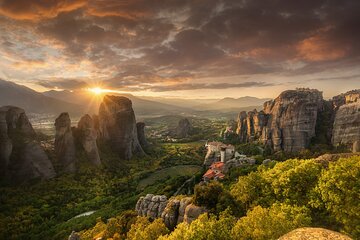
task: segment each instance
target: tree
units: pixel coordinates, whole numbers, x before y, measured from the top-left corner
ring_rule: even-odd
[[[264,208],[260,206],[257,206],[252,210],[248,212],[247,216],[241,218],[236,224],[232,230],[232,234],[234,239],[241,240],[253,239],[254,240],[267,240],[276,239],[288,232],[299,227],[310,226],[311,222],[311,218],[309,215],[309,210],[305,207],[300,207],[292,206],[284,204],[275,204],[269,208]]]
[[[163,219],[157,219],[151,223],[146,217],[138,217],[135,223],[131,225],[131,227],[127,235],[127,239],[132,240],[154,240],[158,239],[159,236],[166,235],[169,231],[164,224],[162,220]]]
[[[343,225],[344,230],[355,238],[360,238],[360,205],[359,201],[360,197],[360,156],[356,156],[344,159],[340,159],[336,162],[330,163],[328,170],[324,170],[321,175],[315,191],[319,197],[314,202],[314,206],[320,207],[323,204],[330,215]]]
[[[179,224],[175,230],[170,234],[166,236],[160,237],[159,240],[219,240],[217,239],[226,240],[233,240],[231,232],[232,228],[236,222],[236,218],[231,215],[229,211],[225,211],[220,214],[218,218],[214,215],[202,214],[195,220],[190,224],[184,223]]]

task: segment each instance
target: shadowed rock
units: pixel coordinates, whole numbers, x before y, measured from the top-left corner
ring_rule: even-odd
[[[178,138],[183,138],[188,137],[191,133],[192,129],[193,129],[191,124],[189,120],[186,118],[184,118],[180,120],[177,127],[175,131]]]
[[[97,137],[97,133],[94,126],[94,122],[92,118],[87,114],[82,117],[78,123],[77,134],[78,132],[78,140],[84,149],[90,162],[95,165],[100,165],[101,161],[99,155],[98,149],[96,141]]]
[[[76,168],[75,167],[76,156],[75,145],[71,127],[71,121],[68,113],[61,113],[55,121],[55,127],[56,131],[55,140],[55,150],[58,162],[62,165],[64,172],[75,172]]]
[[[128,98],[119,96],[112,96],[106,95],[103,100],[100,106],[99,111],[99,125],[100,137],[104,140],[108,142],[114,151],[118,153],[121,158],[126,159],[131,159],[134,153],[145,154],[139,142],[138,138],[135,115],[132,106],[132,102]]]
[[[137,128],[137,134],[140,145],[144,148],[146,148],[148,145],[148,143],[146,139],[145,132],[145,123],[143,122],[139,122],[136,124]]]
[[[20,182],[35,178],[40,178],[47,179],[55,176],[55,172],[52,164],[40,144],[35,140],[36,134],[23,109],[10,106],[0,107],[0,165],[1,177],[4,177],[14,182]]]

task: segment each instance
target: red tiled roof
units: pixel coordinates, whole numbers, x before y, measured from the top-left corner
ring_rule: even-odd
[[[222,170],[223,166],[224,168],[224,163],[222,162],[215,162],[209,167],[212,169],[217,169]]]
[[[215,177],[216,174],[215,173],[213,170],[209,169],[210,170],[206,170],[208,171],[202,176],[210,179],[214,177]]]

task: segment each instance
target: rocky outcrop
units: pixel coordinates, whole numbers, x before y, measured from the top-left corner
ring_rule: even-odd
[[[185,216],[185,211],[188,205],[190,205],[192,202],[192,198],[190,197],[185,197],[180,200],[179,210],[178,211],[178,215],[177,224],[182,223],[180,222],[184,222]]]
[[[189,120],[186,118],[184,118],[180,120],[177,127],[175,131],[176,135],[176,137],[181,138],[185,138],[189,136],[190,136],[192,129],[193,129],[191,124]]]
[[[279,240],[351,240],[351,238],[347,236],[337,232],[321,228],[315,228],[305,227],[303,228],[299,228],[292,231],[279,238]]]
[[[11,106],[0,107],[0,169],[1,173],[0,176],[13,182],[20,182],[35,178],[47,179],[55,176],[55,172],[52,164],[39,142],[36,141],[36,134],[23,109]]]
[[[152,219],[158,218],[162,218],[166,226],[171,230],[175,228],[178,223],[185,222],[189,223],[195,219],[200,215],[205,212],[207,212],[205,208],[196,206],[197,205],[192,204],[192,197],[182,197],[184,198],[173,197],[167,200],[166,196],[160,195],[147,194],[145,197],[140,197],[136,205],[135,209],[139,216],[144,216],[148,217]]]
[[[202,214],[207,212],[207,211],[204,207],[200,207],[193,204],[189,204],[187,207],[186,205],[184,217],[184,222],[187,222],[189,224],[196,219]]]
[[[137,202],[135,209],[140,216],[145,216],[154,219],[161,217],[162,214],[168,202],[166,196],[162,195],[158,195],[148,194],[144,197],[140,197],[138,201]]]
[[[163,218],[164,223],[169,229],[173,229],[176,227],[178,220],[179,210],[180,204],[180,200],[174,198],[169,200],[164,210],[161,215],[162,220]]]
[[[58,162],[62,167],[65,172],[75,172],[75,167],[76,155],[74,139],[71,127],[71,122],[69,114],[64,112],[60,114],[58,118],[55,121],[55,127],[56,131],[55,138],[55,150]]]
[[[146,139],[145,132],[145,123],[143,122],[140,122],[136,123],[137,130],[137,134],[139,142],[142,147],[142,148],[146,148],[148,145],[148,143]]]
[[[332,138],[332,143],[334,146],[341,145],[345,145],[349,147],[349,148],[353,148],[355,142],[360,141],[360,100],[356,101],[358,102],[353,102],[345,104],[339,107],[336,113],[335,118],[333,129]],[[356,143],[355,145],[355,151],[356,149]]]
[[[315,128],[317,120],[318,112],[322,110],[323,102],[322,93],[317,90],[307,89],[299,89],[295,90],[289,90],[282,93],[274,100],[264,103],[264,109],[259,112],[255,110],[251,112],[240,112],[238,119],[238,127],[237,132],[241,142],[250,142],[254,140],[258,140],[264,144],[270,146],[275,151],[279,151],[294,152],[299,151],[309,146],[311,138],[315,136]]]
[[[143,150],[139,142],[138,138],[135,115],[132,106],[132,102],[128,98],[120,96],[112,96],[106,95],[103,100],[100,106],[99,111],[99,130],[101,139],[109,143],[113,150],[118,153],[121,158],[126,159],[131,159],[134,153],[144,154]]]
[[[77,132],[77,139],[85,151],[90,162],[95,165],[99,165],[102,163],[101,162],[96,141],[97,137],[97,133],[95,128],[93,119],[87,114],[82,117],[78,123]]]

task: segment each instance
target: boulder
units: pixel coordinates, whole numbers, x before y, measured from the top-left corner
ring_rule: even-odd
[[[62,167],[65,172],[75,172],[76,168],[75,167],[76,157],[75,144],[73,135],[71,127],[71,122],[70,117],[68,113],[64,112],[65,113],[61,113],[55,121],[55,127],[56,131],[55,138],[55,150],[58,162]]]
[[[185,211],[184,218],[184,222],[187,222],[189,224],[196,219],[202,214],[207,212],[207,211],[204,207],[200,207],[193,204],[190,204],[186,206]]]
[[[355,153],[360,152],[360,140],[358,140],[353,143],[353,148],[352,149],[353,153]]]
[[[68,238],[68,240],[80,240],[80,235],[74,231],[72,231],[72,232]]]
[[[134,153],[145,154],[139,142],[138,138],[135,115],[132,106],[132,102],[128,98],[120,96],[112,96],[106,95],[103,99],[99,109],[99,126],[100,138],[109,143],[113,150],[118,153],[121,158],[126,159],[131,159]]]
[[[190,122],[187,118],[184,118],[179,121],[179,122],[175,132],[176,132],[176,137],[180,138],[184,138],[189,137],[193,128]]]
[[[77,135],[78,139],[77,139],[82,146],[86,153],[89,161],[93,164],[95,165],[99,165],[102,163],[101,162],[96,141],[97,137],[97,133],[95,128],[93,119],[87,114],[82,117],[78,123],[77,131]]]
[[[145,132],[145,123],[143,122],[139,122],[136,124],[137,130],[137,134],[139,142],[142,147],[142,148],[146,148],[148,145],[148,143],[146,139]]]
[[[299,228],[292,231],[279,238],[279,240],[351,240],[351,238],[347,236],[337,232],[321,228],[317,228],[305,227],[303,228]]]
[[[1,174],[0,176],[13,182],[21,182],[36,178],[47,179],[55,176],[55,172],[52,163],[48,158],[44,150],[36,139],[36,134],[23,109],[11,106],[0,107],[0,168]]]

